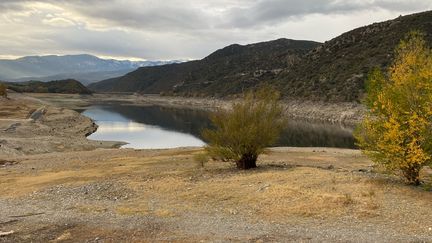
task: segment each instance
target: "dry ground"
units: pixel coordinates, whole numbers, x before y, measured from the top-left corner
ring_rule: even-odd
[[[386,242],[432,242],[432,217],[431,209],[432,193],[421,188],[407,186],[391,176],[385,176],[371,172],[370,162],[354,150],[315,148],[277,148],[260,157],[259,168],[249,171],[237,171],[232,164],[213,161],[206,163],[203,168],[194,158],[200,149],[187,148],[170,150],[100,150],[81,152],[54,153],[10,158],[10,163],[0,166],[0,231],[5,232],[13,230],[13,234],[0,238],[0,242],[148,242],[161,241],[184,242],[224,242],[228,241],[241,242],[321,241]]]
[[[20,94],[15,93],[11,93],[9,100],[0,96],[0,160],[6,156],[43,153],[57,151],[67,151],[90,150],[100,147],[110,148],[118,146],[121,143],[115,142],[90,141],[85,137],[95,131],[97,127],[90,118],[85,117],[74,111],[54,106],[35,98]]]
[[[107,144],[86,140],[84,134],[93,128],[92,121],[70,110],[50,106],[63,100],[64,105],[82,106],[87,103],[73,96],[53,97],[51,104],[14,93],[13,100],[0,99],[0,242],[156,242],[160,241],[179,242],[285,242],[289,241],[314,242],[330,241],[357,242],[432,242],[432,215],[431,210],[432,194],[429,186],[409,187],[395,177],[376,172],[368,160],[355,150],[320,148],[275,148],[259,158],[259,168],[248,171],[237,171],[232,164],[212,161],[203,166],[194,158],[203,151],[197,148],[162,150],[101,149],[87,151]],[[47,109],[40,119],[33,120],[28,118],[39,108]],[[430,170],[425,169],[423,175],[424,180],[430,179]]]

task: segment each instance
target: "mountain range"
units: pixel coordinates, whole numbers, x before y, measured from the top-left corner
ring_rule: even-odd
[[[4,59],[0,60],[0,79],[10,81],[22,81],[35,80],[46,81],[66,79],[75,79],[85,84],[113,77],[121,76],[130,72],[140,67],[160,65],[178,62],[180,61],[134,61],[124,60],[102,59],[92,55],[84,54],[78,55],[69,55],[59,56],[55,55],[41,56],[28,56],[12,60],[8,60]]]
[[[411,30],[424,31],[427,43],[432,44],[432,11],[419,13],[400,17],[395,19],[370,25],[352,30],[324,43],[297,40],[283,39],[247,45],[231,45],[215,52],[201,60],[151,67],[142,67],[121,77],[108,79],[89,85],[90,89],[99,92],[132,92],[189,96],[211,96],[220,97],[236,95],[245,90],[253,88],[265,83],[273,84],[280,90],[286,99],[294,99],[338,102],[343,101],[359,101],[364,91],[364,83],[370,70],[374,67],[387,68],[392,62],[395,48],[399,42]]]

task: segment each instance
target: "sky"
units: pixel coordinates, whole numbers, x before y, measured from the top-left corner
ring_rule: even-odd
[[[324,42],[352,29],[373,23],[395,18],[399,16],[432,9],[432,0],[32,0],[0,0],[0,58],[13,58],[30,55],[38,55],[55,54],[59,55],[84,53],[117,59],[148,60],[201,59],[216,50],[233,43],[246,44],[282,38],[309,40]]]

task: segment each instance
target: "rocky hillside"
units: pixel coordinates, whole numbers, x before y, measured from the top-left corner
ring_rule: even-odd
[[[21,83],[7,82],[5,83],[9,89],[22,93],[26,92],[27,93],[53,93],[76,94],[91,94],[92,92],[86,87],[78,81],[70,79],[66,80],[61,80],[46,82],[37,81],[19,82]]]
[[[144,67],[119,78],[110,79],[90,85],[91,89],[101,92],[114,91],[152,93],[179,93],[185,95],[215,95],[220,96],[228,94],[240,93],[243,90],[254,86],[265,78],[272,79],[279,74],[282,70],[296,65],[307,52],[320,45],[320,43],[309,41],[301,41],[285,39],[278,39],[278,40],[242,46],[237,44],[228,46],[213,53],[202,60],[154,67]]]
[[[432,11],[400,17],[389,21],[374,24],[353,30],[344,34],[325,43],[312,51],[302,60],[300,64],[290,69],[285,69],[273,82],[280,86],[284,94],[288,97],[299,97],[311,100],[338,101],[356,101],[360,99],[363,92],[364,82],[369,71],[374,67],[386,68],[391,64],[395,48],[401,39],[411,30],[419,30],[425,32],[427,40],[432,46]]]
[[[287,99],[297,99],[327,101],[360,101],[363,92],[364,82],[371,68],[377,66],[384,68],[389,66],[393,57],[394,49],[400,40],[411,30],[419,30],[425,32],[428,42],[432,44],[432,11],[400,17],[381,23],[377,23],[350,31],[322,44],[316,42],[281,39],[273,41],[243,46],[237,45],[232,45],[217,51],[202,60],[178,64],[141,68],[124,76],[96,83],[88,87],[98,92],[119,91],[150,93],[164,93],[189,96],[225,96],[239,93],[265,82],[274,84],[279,88]]]

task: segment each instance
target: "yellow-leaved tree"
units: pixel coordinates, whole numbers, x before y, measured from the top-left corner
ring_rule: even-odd
[[[408,182],[416,185],[420,184],[419,174],[422,167],[431,163],[432,155],[432,51],[427,45],[422,32],[412,31],[400,43],[396,49],[394,62],[389,68],[387,73],[383,73],[380,69],[374,69],[369,76],[366,88],[367,97],[365,99],[365,104],[368,109],[366,116],[355,132],[359,147],[375,162],[385,166],[388,170],[401,172]]]

